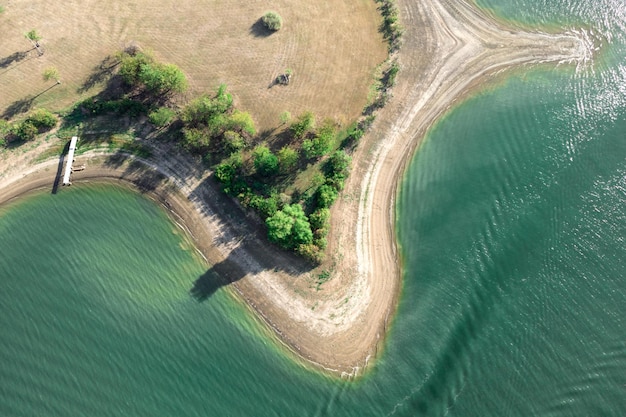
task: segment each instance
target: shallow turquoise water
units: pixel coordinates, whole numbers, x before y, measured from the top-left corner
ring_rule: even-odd
[[[524,24],[567,26],[574,21],[584,22],[605,43],[596,64],[577,72],[571,67],[534,69],[517,75],[455,108],[433,129],[408,170],[398,201],[398,229],[405,268],[403,295],[383,355],[365,378],[355,383],[333,380],[294,363],[239,303],[222,290],[200,303],[188,294],[194,282],[207,269],[159,207],[139,194],[111,186],[80,186],[21,199],[0,210],[0,416],[267,416],[389,416],[530,416],[626,416],[626,320],[625,263],[626,185],[626,6],[617,1],[484,1],[483,5]]]

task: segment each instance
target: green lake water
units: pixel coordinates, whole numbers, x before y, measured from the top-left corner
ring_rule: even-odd
[[[0,209],[0,416],[478,416],[625,416],[626,410],[626,5],[622,0],[512,1],[482,0],[480,5],[521,24],[556,27],[586,26],[589,36],[603,44],[593,63],[577,70],[572,66],[527,69],[455,107],[432,130],[407,171],[398,200],[398,230],[404,267],[403,295],[383,352],[365,377],[355,382],[335,380],[295,363],[247,310],[222,289],[201,303],[189,295],[195,281],[208,268],[159,206],[135,192],[109,185],[78,185],[51,195],[48,191],[21,198]]]

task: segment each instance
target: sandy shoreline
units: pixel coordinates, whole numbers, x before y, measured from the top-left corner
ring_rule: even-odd
[[[156,197],[188,231],[200,251],[226,283],[242,297],[276,333],[283,342],[304,358],[327,370],[344,375],[356,375],[378,353],[394,312],[401,285],[401,270],[395,234],[395,201],[398,185],[406,166],[430,126],[454,104],[498,73],[512,67],[526,64],[571,62],[579,64],[591,59],[590,47],[578,33],[554,35],[526,32],[494,23],[470,5],[436,0],[425,0],[418,3],[401,0],[398,5],[405,34],[399,61],[401,68],[392,100],[380,113],[376,122],[353,156],[354,166],[341,197],[334,206],[327,262],[316,271],[311,271],[301,260],[268,244],[261,233],[251,233],[250,228],[262,230],[257,219],[244,213],[219,191],[206,172],[197,171],[186,157],[164,148],[158,149],[150,160],[139,163],[114,156],[92,153],[78,156],[75,163],[87,165],[87,169],[74,174],[74,182],[108,179],[122,179],[136,184],[140,190]],[[32,162],[38,151],[34,150],[17,160],[1,163],[0,204],[34,188],[52,187],[58,166],[58,159],[36,164]],[[319,290],[312,283],[320,270],[332,270],[332,279]],[[209,295],[217,288],[204,288]]]

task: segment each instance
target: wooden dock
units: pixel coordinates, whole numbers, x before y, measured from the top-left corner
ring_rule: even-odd
[[[78,138],[78,137],[74,136],[71,140],[68,154],[65,172],[63,179],[63,185],[71,185],[70,176],[72,172],[72,165],[74,161],[74,155]]]

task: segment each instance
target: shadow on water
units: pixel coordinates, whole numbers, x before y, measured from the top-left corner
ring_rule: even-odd
[[[51,193],[55,195],[58,191],[58,189],[61,179],[62,175],[65,156],[68,154],[70,142],[68,141],[64,147],[59,157],[59,161],[56,174]]]

